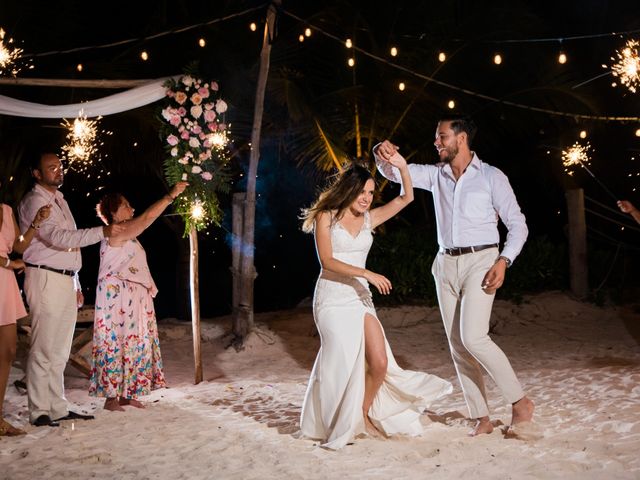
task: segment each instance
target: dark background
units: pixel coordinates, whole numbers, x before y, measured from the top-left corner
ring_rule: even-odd
[[[475,149],[483,160],[506,172],[527,218],[531,243],[543,238],[547,249],[567,249],[565,189],[580,187],[585,190],[591,262],[591,287],[633,290],[637,286],[638,226],[616,210],[614,198],[583,170],[570,177],[562,170],[561,151],[574,143],[584,129],[593,148],[590,170],[618,198],[626,198],[640,206],[638,155],[640,122],[587,119],[575,116],[639,116],[639,97],[621,85],[613,89],[611,75],[596,78],[627,39],[640,36],[640,5],[636,2],[573,1],[493,2],[489,5],[466,1],[419,2],[283,1],[283,9],[303,19],[302,23],[283,12],[279,15],[277,36],[272,49],[259,168],[256,222],[256,311],[291,307],[312,294],[318,267],[312,237],[300,232],[298,216],[334,171],[316,146],[314,119],[318,119],[337,152],[355,157],[354,108],[359,105],[364,161],[369,161],[370,146],[390,136],[412,162],[432,163],[437,159],[432,144],[437,118],[452,98],[458,110],[473,114],[479,126]],[[150,79],[179,74],[195,60],[204,77],[218,80],[229,109],[227,117],[231,125],[234,190],[244,190],[242,172],[247,169],[250,132],[265,7],[238,17],[177,32],[184,27],[202,24],[263,4],[245,1],[187,2],[105,2],[88,8],[86,2],[70,1],[58,5],[29,0],[1,3],[0,24],[22,49],[33,69],[23,68],[20,78]],[[102,129],[109,131],[100,150],[105,168],[112,173],[105,182],[69,171],[63,189],[80,228],[99,224],[93,209],[101,194],[100,188],[122,191],[139,212],[167,191],[162,172],[164,153],[158,134],[160,103],[101,119]],[[65,140],[60,121],[0,116],[0,200],[15,206],[30,184],[26,166],[34,147],[45,143],[59,148]],[[163,217],[140,237],[160,291],[155,303],[160,317],[185,317],[186,297],[177,259],[187,246],[175,217]],[[226,214],[223,223],[199,234],[202,316],[229,313],[231,300],[230,249],[230,195],[220,196]],[[37,103],[66,104],[108,96],[119,90],[0,85],[0,94]],[[430,193],[419,191],[416,202],[379,232],[381,241],[388,233],[412,227],[416,246],[435,241]],[[93,301],[99,246],[84,248],[81,277],[88,303]],[[356,51],[356,69],[345,66],[349,52],[340,41],[347,37],[379,60]],[[392,254],[409,260],[415,252],[410,243]],[[397,194],[397,187],[381,185],[380,201]],[[315,30],[302,44],[297,38],[309,24]],[[569,55],[567,64],[559,65],[556,57],[561,48]],[[504,63],[497,67],[491,60],[496,51],[502,52]],[[506,102],[564,113],[559,115],[511,105]],[[400,55],[394,59],[387,54],[391,44],[399,47]],[[548,279],[548,287],[566,286],[566,280]],[[449,55],[444,65],[436,59],[441,49]],[[151,57],[146,63],[138,57],[143,48]],[[259,24],[256,34],[247,27],[252,20]],[[404,93],[397,90],[399,80],[408,84]],[[196,46],[200,36],[207,40],[206,48]],[[388,256],[389,251],[379,249],[371,255]],[[130,39],[134,41],[115,46],[104,45]],[[636,32],[622,35],[601,35],[613,32]],[[520,275],[536,275],[536,271],[520,271]],[[521,263],[535,269],[534,261]],[[315,27],[341,40],[321,34]]]

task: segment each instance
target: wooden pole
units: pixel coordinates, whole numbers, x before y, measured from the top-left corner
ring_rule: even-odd
[[[244,192],[238,192],[233,194],[232,207],[232,240],[231,244],[232,258],[231,273],[232,271],[232,313],[236,315],[240,300],[240,273],[241,251],[243,228],[243,219],[244,211],[243,206],[246,195]]]
[[[198,241],[196,228],[192,227],[189,233],[190,249],[190,285],[191,307],[192,326],[195,370],[195,384],[199,384],[203,379],[203,372],[201,354],[200,310],[199,290],[198,255]]]
[[[256,274],[254,262],[255,234],[256,179],[260,154],[260,138],[264,106],[264,99],[269,70],[271,44],[276,35],[276,25],[277,7],[281,4],[281,0],[273,0],[268,9],[263,38],[256,92],[255,105],[251,138],[251,146],[249,168],[247,174],[247,188],[244,209],[243,231],[241,247],[240,278],[240,297],[237,312],[234,316],[233,327],[234,340],[232,343],[237,350],[243,349],[244,337],[253,329],[253,297],[254,281]]]
[[[584,204],[584,194],[582,189],[574,189],[566,191],[566,197],[568,213],[570,276],[570,287],[573,294],[580,299],[586,298],[589,292],[588,279],[586,227]]]

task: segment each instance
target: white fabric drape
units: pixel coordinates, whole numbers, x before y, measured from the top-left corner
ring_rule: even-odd
[[[78,116],[81,110],[87,118],[110,115],[137,108],[154,102],[161,99],[165,96],[166,88],[162,85],[169,77],[156,80],[148,84],[133,88],[129,90],[91,101],[67,105],[47,105],[28,102],[0,95],[0,114],[14,116],[38,118],[74,118]]]

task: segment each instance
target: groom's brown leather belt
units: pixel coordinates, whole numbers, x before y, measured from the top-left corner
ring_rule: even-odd
[[[51,267],[50,267],[43,265],[36,265],[25,262],[25,265],[28,267],[47,270],[50,271],[61,274],[69,276],[75,276],[76,272],[73,270],[58,269]]]
[[[491,248],[497,248],[500,244],[495,243],[493,244],[489,244],[474,246],[464,247],[444,248],[443,251],[448,255],[453,256],[457,256],[465,254],[472,253],[480,251]]]

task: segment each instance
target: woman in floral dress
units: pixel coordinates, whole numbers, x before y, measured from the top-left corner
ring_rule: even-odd
[[[152,224],[187,186],[187,182],[178,182],[169,193],[153,204],[140,216],[133,218],[134,210],[123,195],[115,193],[105,195],[97,206],[98,215],[106,224],[119,223],[126,227],[122,234],[102,241],[100,251],[100,262],[95,307],[91,381],[89,391],[90,396],[106,397],[104,409],[114,411],[122,411],[124,404],[144,409],[143,404],[136,399],[140,396],[147,395],[153,390],[166,386],[161,359],[153,299],[158,291],[148,268],[145,252],[136,237]]]

